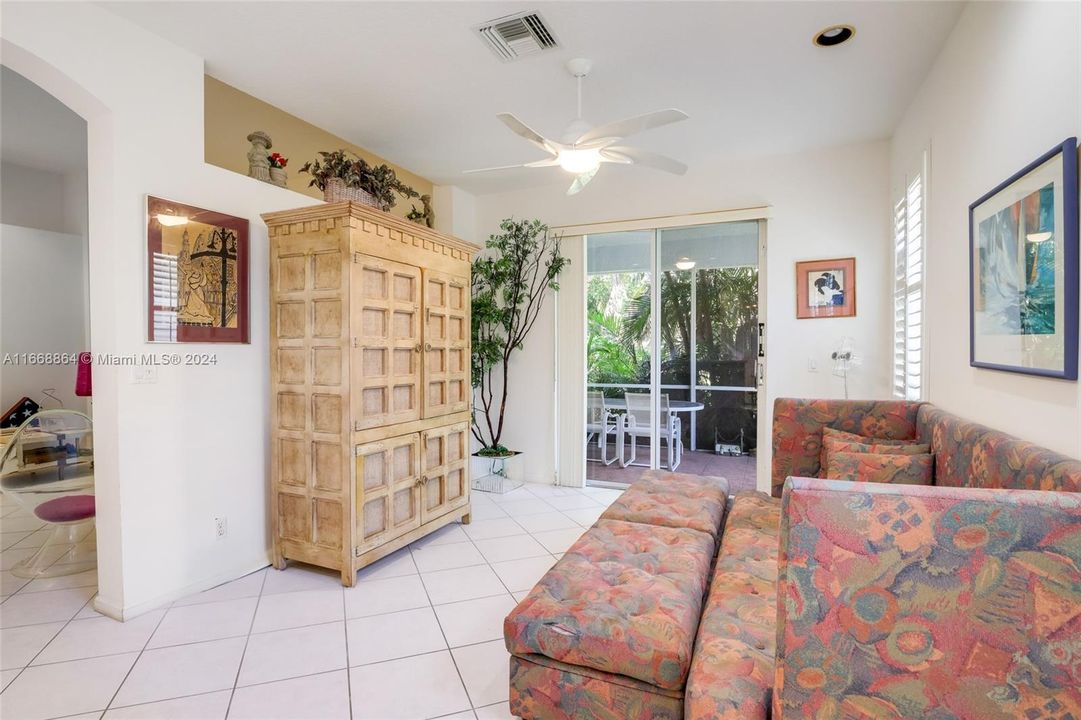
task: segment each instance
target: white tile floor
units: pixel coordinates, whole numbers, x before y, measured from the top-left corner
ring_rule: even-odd
[[[294,564],[281,573],[268,568],[121,624],[100,615],[90,605],[97,586],[94,572],[31,582],[12,576],[8,569],[45,540],[37,522],[9,504],[0,505],[2,603],[0,609],[0,706],[4,720],[88,719],[109,720],[334,719],[376,720],[428,718],[508,719],[507,656],[502,639],[502,619],[557,559],[620,493],[595,487],[582,490],[529,485],[503,496],[474,492],[472,525],[452,524],[359,572],[356,588],[342,589],[338,574]]]

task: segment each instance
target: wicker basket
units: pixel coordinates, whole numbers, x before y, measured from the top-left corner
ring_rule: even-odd
[[[329,203],[349,201],[382,209],[374,197],[362,188],[349,186],[340,178],[329,178],[326,183],[324,190],[324,199]]]

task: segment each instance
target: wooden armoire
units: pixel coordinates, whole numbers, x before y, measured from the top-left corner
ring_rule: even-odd
[[[270,241],[271,469],[274,565],[281,570],[289,559],[340,570],[344,586],[352,586],[360,568],[455,520],[470,521],[469,435],[470,409],[470,263],[477,246],[363,205],[338,203],[264,214]]]

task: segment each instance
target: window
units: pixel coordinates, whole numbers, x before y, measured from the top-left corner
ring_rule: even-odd
[[[917,401],[923,398],[923,322],[924,232],[924,170],[905,179],[905,188],[894,209],[894,265],[895,277],[893,301],[894,318],[893,329],[893,363],[892,372],[895,397]]]

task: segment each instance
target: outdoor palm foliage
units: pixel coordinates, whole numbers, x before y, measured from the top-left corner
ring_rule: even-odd
[[[661,349],[660,367],[662,384],[688,384],[690,376],[691,322],[696,322],[697,385],[754,386],[754,359],[757,353],[758,293],[758,273],[755,267],[729,267],[681,271],[666,271],[661,274],[660,321]],[[646,384],[650,381],[651,293],[647,275],[640,273],[595,274],[589,278],[587,302],[588,337],[587,355],[589,383]],[[743,393],[712,393],[698,419],[699,437],[702,444],[738,439],[740,427],[750,431],[753,425]],[[696,282],[696,321],[691,316],[691,282]],[[622,388],[610,388],[605,391],[612,396],[622,395]]]

